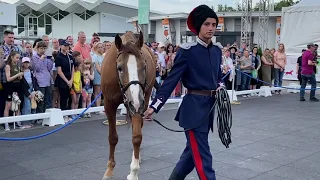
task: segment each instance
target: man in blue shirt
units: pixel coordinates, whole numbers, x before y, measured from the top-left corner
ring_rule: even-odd
[[[222,56],[221,45],[216,44],[211,41],[218,24],[218,18],[216,14],[212,9],[205,5],[200,5],[193,10],[189,15],[187,22],[189,29],[198,36],[196,42],[183,44],[177,53],[172,69],[157,93],[155,98],[144,115],[147,119],[155,112],[157,113],[165,103],[178,82],[181,78],[183,85],[189,90],[184,98],[175,118],[181,127],[185,129],[187,144],[180,158],[169,179],[170,180],[183,180],[195,167],[200,180],[216,180],[215,173],[212,167],[212,154],[211,156],[208,140],[209,129],[213,130],[213,120],[214,114],[210,111],[215,101],[215,92],[222,84],[222,77],[221,66]]]

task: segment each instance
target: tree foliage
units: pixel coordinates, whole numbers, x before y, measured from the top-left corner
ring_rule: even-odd
[[[299,1],[289,0],[281,0],[280,2],[276,3],[275,2],[274,11],[282,11],[282,7],[288,7],[296,4],[300,2]]]
[[[274,11],[282,11],[282,7],[288,7],[296,4],[299,3],[299,0],[298,1],[296,0],[282,0],[279,2],[274,4]],[[259,9],[260,7],[263,11],[264,8],[268,9],[270,7],[266,7],[266,5],[262,4],[261,5],[259,1],[258,4],[257,2],[253,9],[254,11],[258,11],[261,9]]]
[[[217,11],[220,12],[226,12],[235,11],[237,10],[232,7],[225,4],[226,5],[218,4]]]

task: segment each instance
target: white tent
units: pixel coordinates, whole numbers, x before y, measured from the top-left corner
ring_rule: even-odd
[[[320,0],[301,0],[299,3],[293,6],[284,8],[282,9],[281,26],[281,30],[280,41],[285,44],[286,53],[289,55],[296,55],[301,54],[301,50],[305,48],[308,43],[315,43],[320,44]]]

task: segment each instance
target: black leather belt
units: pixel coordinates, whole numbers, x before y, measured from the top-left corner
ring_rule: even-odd
[[[216,91],[214,90],[196,90],[188,89],[187,92],[189,94],[201,95],[204,96],[215,97],[216,93]]]

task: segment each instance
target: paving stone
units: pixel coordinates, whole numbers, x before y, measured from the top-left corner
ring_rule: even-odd
[[[268,174],[274,175],[295,180],[309,179],[317,175],[318,173],[316,172],[294,168],[286,166],[283,166],[279,168],[268,172]]]
[[[297,94],[288,94],[262,98],[240,99],[243,104],[232,107],[233,111],[234,122],[231,130],[232,134],[232,142],[229,148],[225,147],[219,139],[215,122],[214,132],[209,134],[209,142],[213,160],[212,164],[218,180],[320,180],[320,170],[318,166],[320,162],[320,113],[317,106],[313,103],[308,102],[299,102]],[[104,115],[94,116],[90,119],[83,119],[52,135],[39,139],[29,141],[15,142],[0,141],[0,155],[3,159],[0,163],[0,179],[11,180],[100,180],[105,172],[109,156],[108,127],[101,122],[106,119]],[[141,147],[142,164],[140,165],[139,180],[167,180],[186,145],[185,134],[167,131],[154,122],[145,122],[143,129],[143,141]],[[128,125],[116,127],[119,138],[115,154],[116,166],[114,170],[115,180],[124,180],[129,173],[132,153],[133,149],[131,140],[132,136],[131,129]],[[6,133],[0,130],[1,137],[23,137],[37,135],[51,130],[57,127],[39,127],[22,131],[17,130]],[[170,128],[181,129],[173,119],[177,110],[161,111],[160,113],[154,116]],[[199,180],[195,169],[187,176],[186,180]]]

